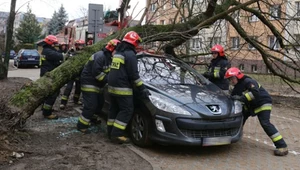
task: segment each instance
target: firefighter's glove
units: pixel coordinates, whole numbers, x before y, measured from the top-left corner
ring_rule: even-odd
[[[245,97],[243,96],[237,95],[233,95],[232,97],[231,95],[231,99],[236,100],[243,102],[245,101]]]
[[[208,72],[203,73],[203,76],[207,78],[208,78],[208,79],[213,77],[213,74],[212,73],[207,71]]]
[[[141,98],[145,99],[149,98],[149,97],[151,94],[149,90],[145,88],[142,90],[141,89],[140,96]]]

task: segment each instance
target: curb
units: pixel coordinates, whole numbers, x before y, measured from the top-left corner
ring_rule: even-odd
[[[131,144],[127,144],[126,147],[128,148],[139,156],[143,159],[147,161],[152,167],[153,170],[161,170],[161,168],[157,165],[154,163],[153,159],[152,159],[147,155],[141,151],[133,145]],[[106,123],[101,123],[100,125],[101,129],[106,129]],[[78,112],[79,113],[83,112],[82,111],[81,112],[80,107],[74,107],[74,110]],[[103,122],[106,122],[104,119]]]

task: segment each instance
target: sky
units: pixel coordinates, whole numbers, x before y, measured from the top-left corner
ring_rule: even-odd
[[[33,13],[38,17],[40,17],[51,18],[55,10],[57,12],[62,4],[68,14],[69,20],[70,20],[81,17],[85,15],[85,11],[87,11],[89,2],[90,3],[95,4],[103,4],[104,8],[104,10],[111,9],[109,10],[114,10],[119,7],[119,0],[17,0],[16,9],[16,11],[21,12],[26,12],[27,10],[27,4],[29,3],[31,10],[32,8],[32,13]],[[135,16],[138,20],[140,17],[139,13],[145,6],[145,0],[131,0],[130,4],[132,9],[128,10],[130,15],[131,14],[133,14],[132,17],[135,18]],[[1,0],[0,5],[0,11],[9,12],[10,8],[10,0]],[[138,4],[136,8],[133,13],[132,12],[133,8],[137,5],[135,4]]]

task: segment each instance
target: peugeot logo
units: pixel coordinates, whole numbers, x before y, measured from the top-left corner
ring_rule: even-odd
[[[217,105],[207,105],[207,106],[211,112],[215,115],[217,115],[221,114],[221,108]]]

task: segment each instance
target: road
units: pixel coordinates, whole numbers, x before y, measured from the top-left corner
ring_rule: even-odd
[[[144,155],[146,159],[154,165],[154,169],[162,169],[166,170],[177,169],[189,169],[187,170],[196,169],[214,170],[217,169],[250,169],[300,169],[300,135],[299,131],[300,127],[300,106],[296,107],[297,108],[284,105],[279,105],[277,104],[273,106],[271,121],[283,136],[289,146],[289,155],[282,157],[277,157],[273,155],[273,144],[261,127],[256,117],[249,118],[244,128],[244,135],[241,141],[232,145],[217,147],[203,147],[163,146],[155,145],[149,148],[142,148],[134,147]],[[11,67],[8,73],[8,77],[27,77],[33,80],[39,79],[39,69],[35,68],[29,68],[17,69]]]

